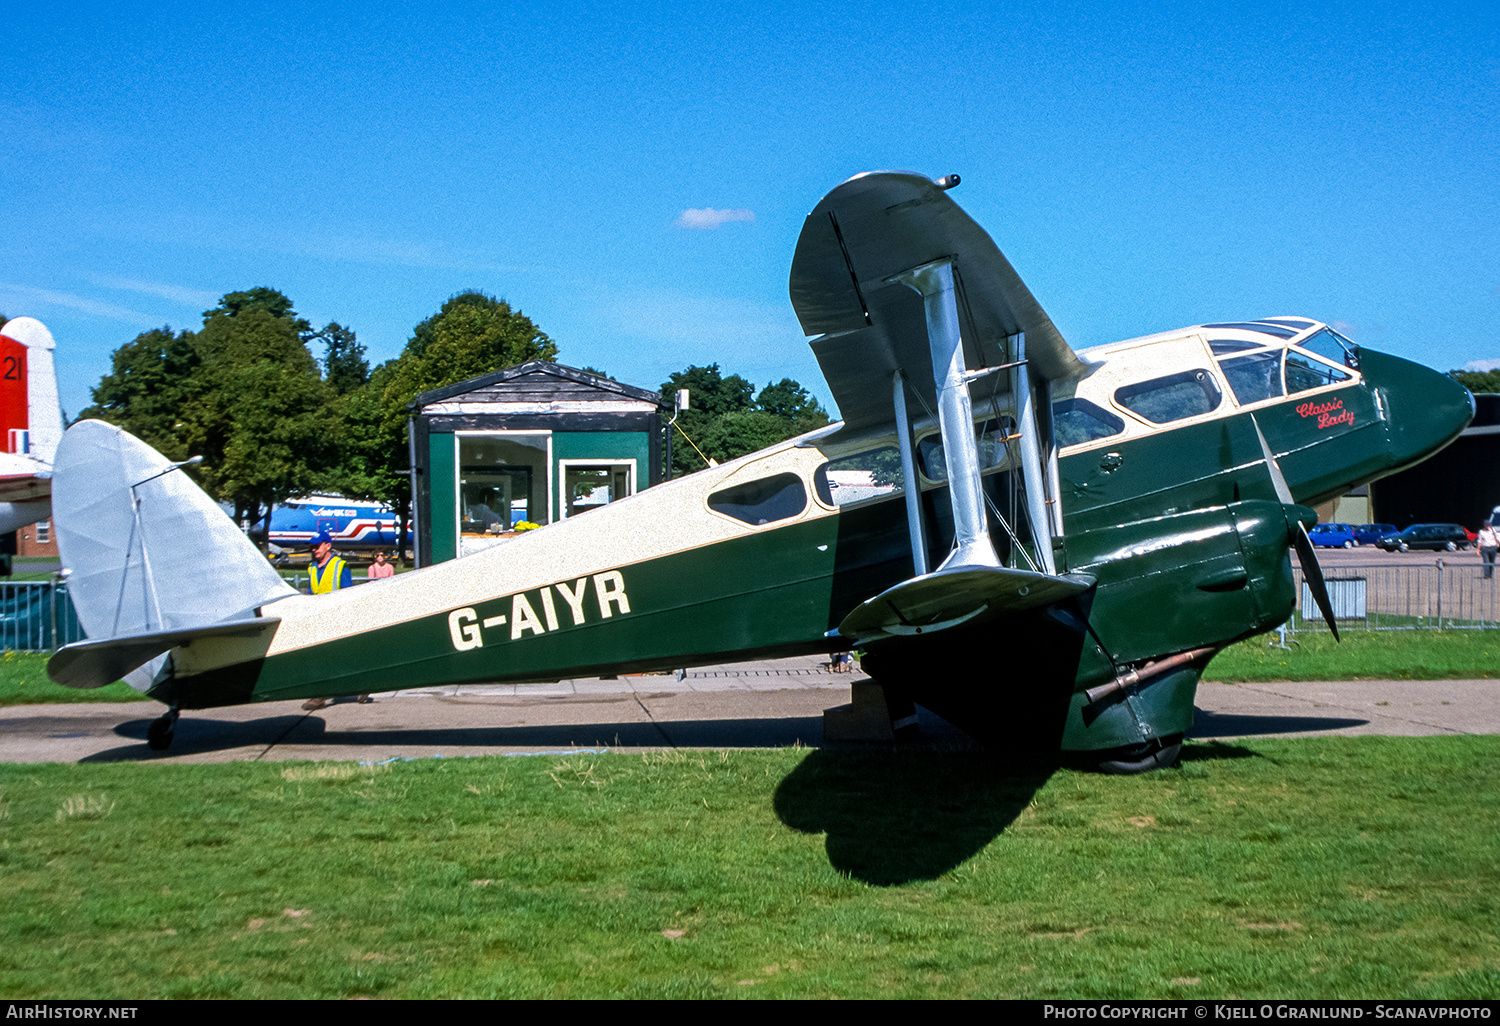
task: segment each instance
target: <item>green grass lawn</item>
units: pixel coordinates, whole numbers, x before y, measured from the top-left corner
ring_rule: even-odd
[[[1265,635],[1234,645],[1215,657],[1204,674],[1205,679],[1227,681],[1296,681],[1378,679],[1480,679],[1500,677],[1500,630],[1412,630],[1404,631],[1347,631],[1339,643],[1325,632],[1303,632],[1291,637],[1285,650],[1276,645],[1276,635]]]
[[[45,667],[50,653],[40,653],[7,651],[0,655],[0,706],[51,703],[146,701],[145,697],[121,681],[99,689],[77,690],[58,686],[47,677]]]
[[[1102,777],[1039,765],[1005,765],[974,753],[797,750],[438,760],[390,764],[42,765],[0,766],[0,995],[11,999],[232,997],[1239,997],[1500,998],[1500,737],[1356,738],[1189,744],[1181,767],[1137,777]]]

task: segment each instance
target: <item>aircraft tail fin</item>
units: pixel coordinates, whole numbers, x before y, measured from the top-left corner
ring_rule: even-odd
[[[39,321],[30,317],[19,317],[6,322],[0,332],[14,347],[0,343],[0,395],[5,397],[4,407],[9,411],[4,416],[5,437],[0,439],[6,451],[28,455],[47,463],[51,463],[64,431],[53,357],[55,343],[48,329]],[[25,412],[24,423],[18,414]]]
[[[270,566],[265,558],[209,497],[162,455],[119,427],[89,419],[71,426],[57,448],[52,489],[56,537],[74,605],[90,643],[167,631],[185,631],[252,617],[260,605],[295,593]],[[147,689],[165,657],[161,654],[124,677],[137,690]]]

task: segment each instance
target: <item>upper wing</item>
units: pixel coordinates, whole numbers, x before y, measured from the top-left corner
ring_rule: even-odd
[[[926,403],[933,404],[935,395],[922,298],[909,287],[889,281],[894,275],[948,256],[954,260],[965,365],[971,369],[1003,365],[1016,357],[1015,335],[1025,332],[1025,351],[1031,373],[1049,380],[1081,376],[1090,369],[1071,349],[990,237],[930,179],[909,173],[875,172],[854,177],[832,190],[807,217],[795,251],[790,278],[791,299],[805,334],[825,336],[811,343],[846,424],[855,429],[892,420],[891,375],[899,368]],[[1006,388],[1002,379],[977,386],[985,394]]]

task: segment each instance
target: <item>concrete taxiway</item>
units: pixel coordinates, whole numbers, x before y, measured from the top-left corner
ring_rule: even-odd
[[[849,702],[849,686],[863,675],[830,673],[815,657],[698,668],[683,676],[639,676],[538,685],[477,686],[417,690],[378,695],[371,705],[342,700],[316,712],[305,712],[297,701],[184,712],[169,751],[153,752],[145,742],[147,726],[163,709],[155,703],[103,703],[18,706],[0,709],[0,762],[42,762],[294,760],[384,761],[389,759],[531,754],[582,750],[636,751],[671,748],[743,748],[823,745],[823,710]],[[1233,684],[1205,682],[1198,691],[1194,740],[1268,736],[1473,734],[1500,733],[1500,680],[1454,680]],[[965,745],[968,738],[945,722],[921,710],[921,733],[926,744]]]

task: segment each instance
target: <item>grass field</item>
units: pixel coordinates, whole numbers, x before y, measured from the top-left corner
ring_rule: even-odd
[[[1481,679],[1500,677],[1500,630],[1412,630],[1404,631],[1347,631],[1339,642],[1324,632],[1303,632],[1292,637],[1286,650],[1275,645],[1275,635],[1263,636],[1232,646],[1214,658],[1204,675],[1205,679],[1228,681],[1293,681],[1382,679]]]
[[[37,653],[8,651],[0,655],[0,706],[49,703],[150,701],[124,683],[118,682],[99,689],[78,690],[61,687],[51,682],[46,673],[47,653]]]
[[[7,998],[346,997],[1500,997],[1500,737],[1360,738],[1189,744],[1180,768],[1131,778],[1093,776],[1042,765],[1004,765],[972,753],[778,751],[441,760],[389,764],[52,765],[0,766],[0,995]]]

